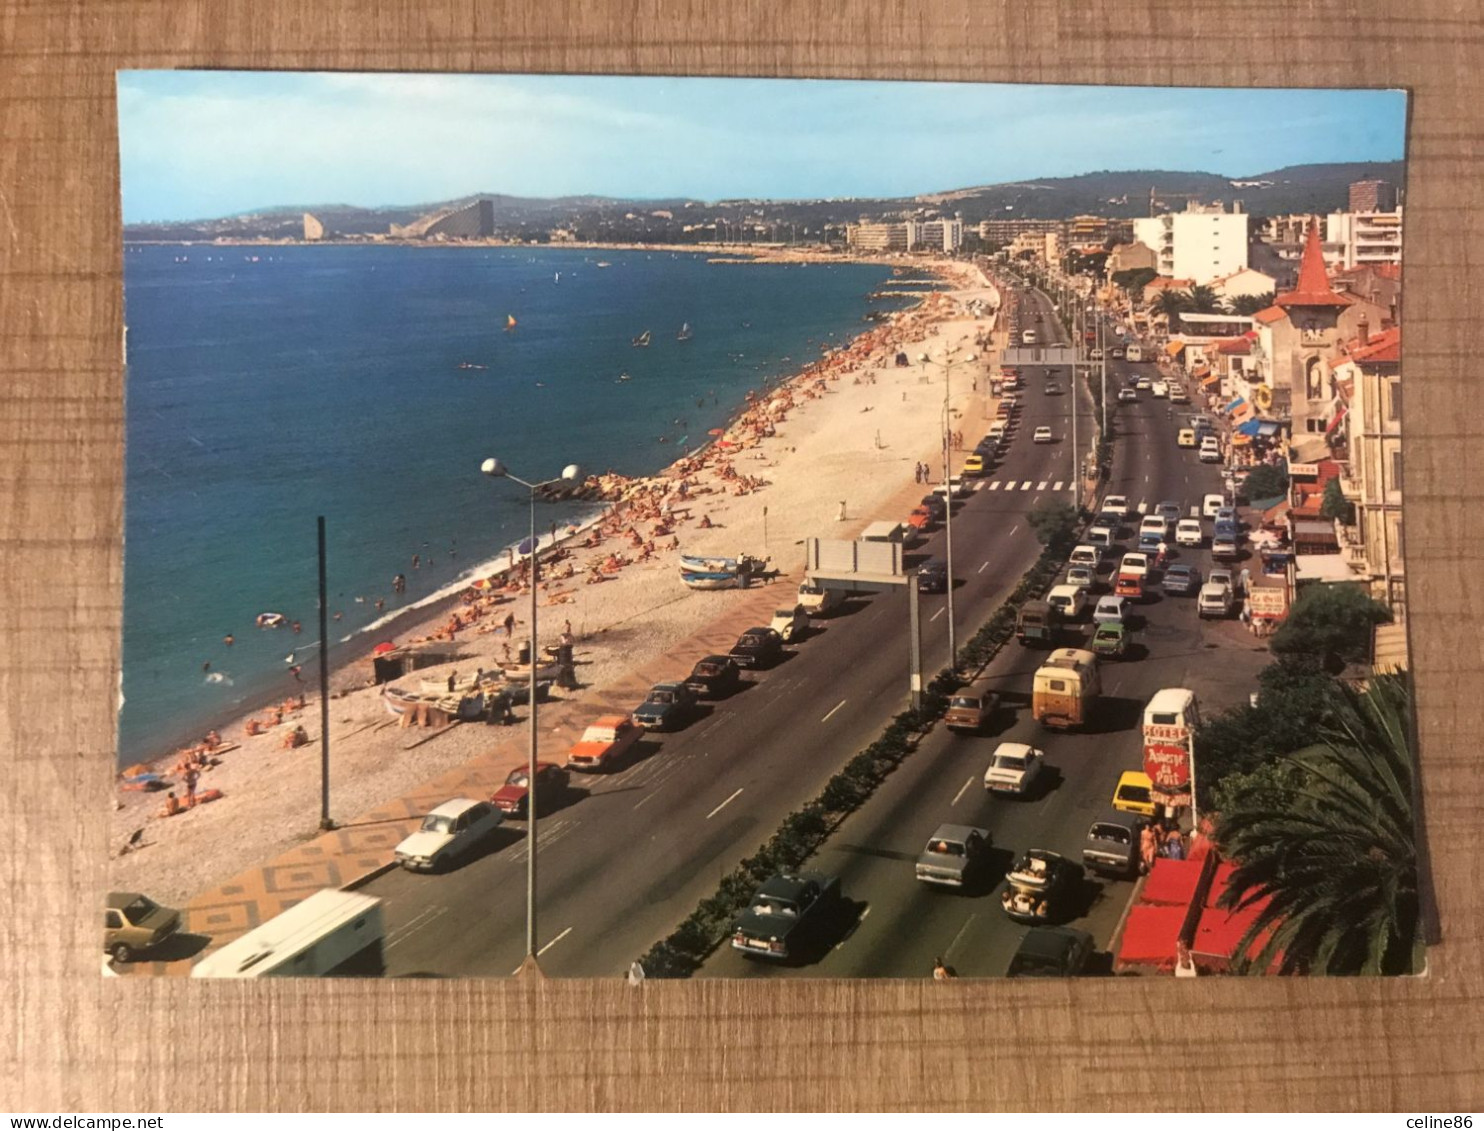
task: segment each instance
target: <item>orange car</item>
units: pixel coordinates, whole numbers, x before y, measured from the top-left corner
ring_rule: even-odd
[[[933,524],[933,516],[926,506],[919,506],[912,511],[907,521],[909,526],[920,531],[925,530]]]
[[[644,734],[643,729],[625,715],[602,716],[587,727],[581,738],[569,751],[567,768],[581,772],[596,772],[608,770],[620,764]]]

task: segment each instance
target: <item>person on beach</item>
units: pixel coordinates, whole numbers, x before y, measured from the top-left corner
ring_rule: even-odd
[[[199,779],[199,772],[193,765],[185,770],[183,777],[185,785],[185,806],[192,809],[196,803],[196,786]]]
[[[509,612],[503,622],[503,624],[507,638],[512,636],[516,620],[514,613]]]
[[[171,817],[178,814],[181,810],[181,805],[174,792],[170,791],[165,802],[158,815],[162,817]]]
[[[413,554],[411,561],[411,565],[414,570],[420,568],[420,554]]]
[[[209,750],[214,750],[221,745],[221,738],[219,732],[212,728],[205,737],[204,742],[205,747]]]
[[[295,665],[291,666],[290,671],[294,678],[298,682],[303,682],[301,665]]]
[[[299,634],[301,631],[301,623],[296,620],[292,622],[291,629],[294,634]]]

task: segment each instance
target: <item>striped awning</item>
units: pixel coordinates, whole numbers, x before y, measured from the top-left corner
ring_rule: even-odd
[[[1223,408],[1223,412],[1229,414],[1233,413],[1239,408],[1247,403],[1245,398],[1239,396],[1235,398]]]
[[[1219,376],[1212,374],[1205,377],[1201,380],[1202,387],[1207,387],[1218,384],[1220,380]]]

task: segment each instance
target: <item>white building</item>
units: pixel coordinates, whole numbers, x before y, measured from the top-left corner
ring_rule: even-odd
[[[1391,212],[1352,213],[1330,213],[1326,220],[1326,241],[1341,248],[1340,267],[1346,269],[1367,265],[1400,264],[1402,252],[1402,209]]]
[[[1214,279],[1232,274],[1247,267],[1248,216],[1240,212],[1229,213],[1216,206],[1201,206],[1192,202],[1184,212],[1134,219],[1134,233],[1137,240],[1154,250],[1160,275],[1192,279],[1197,285],[1206,285]]]
[[[1273,294],[1276,290],[1276,279],[1272,276],[1252,268],[1245,267],[1235,272],[1215,279],[1208,284],[1219,299],[1226,301],[1245,296],[1252,297]]]
[[[849,226],[847,230],[847,245],[854,249],[864,251],[904,251],[939,250],[951,253],[960,249],[963,241],[963,223],[960,218],[919,221],[908,221],[877,223],[862,223]]]

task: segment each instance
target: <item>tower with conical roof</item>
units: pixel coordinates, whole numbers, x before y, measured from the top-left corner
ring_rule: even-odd
[[[1292,371],[1292,398],[1295,418],[1299,416],[1303,402],[1326,403],[1334,397],[1333,389],[1325,389],[1322,357],[1333,349],[1340,337],[1340,315],[1352,304],[1352,300],[1335,292],[1330,284],[1322,253],[1317,221],[1310,222],[1295,289],[1276,296],[1275,305],[1283,309],[1296,334],[1296,363]]]

